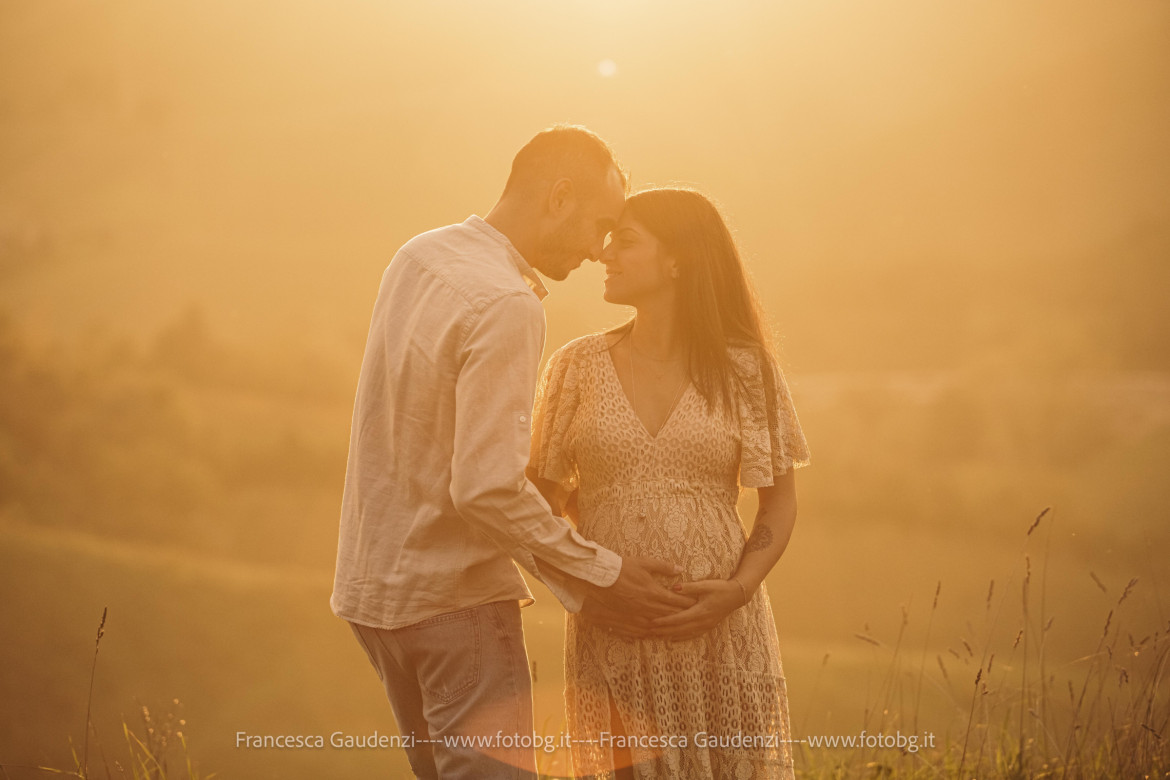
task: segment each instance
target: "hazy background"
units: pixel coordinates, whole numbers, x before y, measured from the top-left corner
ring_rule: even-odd
[[[1170,3],[1150,2],[853,2],[703,3],[684,0],[341,2],[9,0],[0,5],[0,763],[69,765],[69,742],[81,743],[94,636],[103,605],[111,609],[96,675],[94,718],[105,754],[118,755],[122,717],[137,728],[139,702],[157,713],[179,697],[194,758],[223,778],[360,776],[406,765],[398,751],[248,751],[234,748],[236,734],[394,733],[390,709],[360,648],[328,606],[352,395],[378,278],[395,249],[413,234],[490,209],[520,145],[553,121],[583,122],[610,141],[638,187],[679,182],[698,186],[724,206],[772,317],[815,465],[800,473],[801,516],[790,548],[770,579],[797,733],[851,733],[874,709],[888,671],[926,679],[916,728],[945,735],[965,712],[979,648],[1004,641],[1000,681],[1009,683],[1026,554],[1037,577],[1049,544],[1046,593],[1056,680],[1074,676],[1129,578],[1141,578],[1117,616],[1132,641],[1167,628],[1170,456]],[[601,270],[592,264],[551,289],[547,353],[574,336],[620,323],[629,313],[601,302]],[[560,731],[560,609],[537,585],[538,604],[525,614],[538,691],[538,732]],[[905,608],[910,670],[889,662]],[[1046,505],[1054,508],[1025,546],[1027,526]],[[924,629],[938,582],[942,591],[929,638]],[[558,754],[543,768],[566,771]]]

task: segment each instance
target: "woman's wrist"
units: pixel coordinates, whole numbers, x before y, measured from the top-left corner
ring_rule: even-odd
[[[746,587],[739,578],[733,575],[730,579],[730,581],[737,585],[742,597],[742,603],[745,607],[750,599]]]

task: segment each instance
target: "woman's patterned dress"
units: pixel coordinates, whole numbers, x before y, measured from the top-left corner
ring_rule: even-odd
[[[741,487],[771,486],[775,476],[808,463],[808,450],[782,374],[768,361],[762,365],[776,377],[772,387],[765,384],[758,350],[731,347],[731,359],[741,380],[732,414],[718,402],[710,409],[693,385],[688,385],[658,434],[651,436],[637,417],[618,379],[605,334],[595,334],[571,342],[551,356],[537,392],[534,462],[538,475],[578,494],[579,533],[621,555],[658,558],[681,565],[685,581],[729,577],[736,571],[746,541],[736,506]],[[566,626],[566,708],[576,773],[612,777],[613,745],[602,738],[604,732],[640,737],[630,748],[638,778],[792,778],[793,768],[786,688],[773,616],[764,585],[747,604],[705,635],[688,641],[622,640],[570,614]],[[611,696],[624,730],[611,723]]]

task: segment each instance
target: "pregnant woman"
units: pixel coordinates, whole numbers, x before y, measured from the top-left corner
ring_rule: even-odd
[[[566,630],[566,707],[576,773],[604,777],[669,778],[791,778],[793,771],[786,688],[771,608],[763,581],[786,547],[796,516],[794,468],[808,464],[807,448],[785,381],[770,350],[759,306],[728,228],[715,206],[700,193],[682,189],[654,189],[632,195],[602,257],[606,269],[605,300],[634,307],[637,315],[620,328],[571,341],[550,358],[538,390],[530,475],[555,508],[574,518],[582,535],[622,555],[659,558],[679,565],[684,573],[671,586],[697,603],[676,615],[652,619],[612,610],[588,599],[580,615],[569,614]],[[741,487],[759,490],[759,508],[749,537],[736,509]]]

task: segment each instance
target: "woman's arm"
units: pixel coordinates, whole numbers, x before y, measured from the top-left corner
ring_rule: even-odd
[[[536,470],[531,463],[526,470],[526,477],[534,484],[550,506],[554,514],[567,518],[575,527],[577,523],[577,491],[567,491],[559,484],[536,475]]]
[[[785,551],[793,531],[797,514],[797,500],[795,486],[794,469],[789,469],[786,473],[776,478],[774,486],[759,488],[759,506],[751,534],[746,543],[740,564],[732,579],[739,581],[748,601]]]
[[[540,476],[538,466],[545,422],[543,407],[543,403],[537,403],[533,416],[533,427],[530,443],[530,458],[524,474],[538,490],[549,504],[554,514],[566,517],[576,526],[576,491],[569,491],[560,484]],[[548,370],[546,368],[546,375],[542,380],[542,388],[546,385]],[[538,397],[538,401],[544,400]]]
[[[784,474],[776,477],[774,486],[759,488],[759,505],[752,531],[745,545],[738,568],[729,580],[706,580],[676,585],[674,591],[699,599],[694,606],[677,614],[652,621],[654,634],[664,638],[683,639],[698,636],[715,627],[734,611],[749,601],[786,549],[795,524],[797,509],[794,469],[790,469]]]

